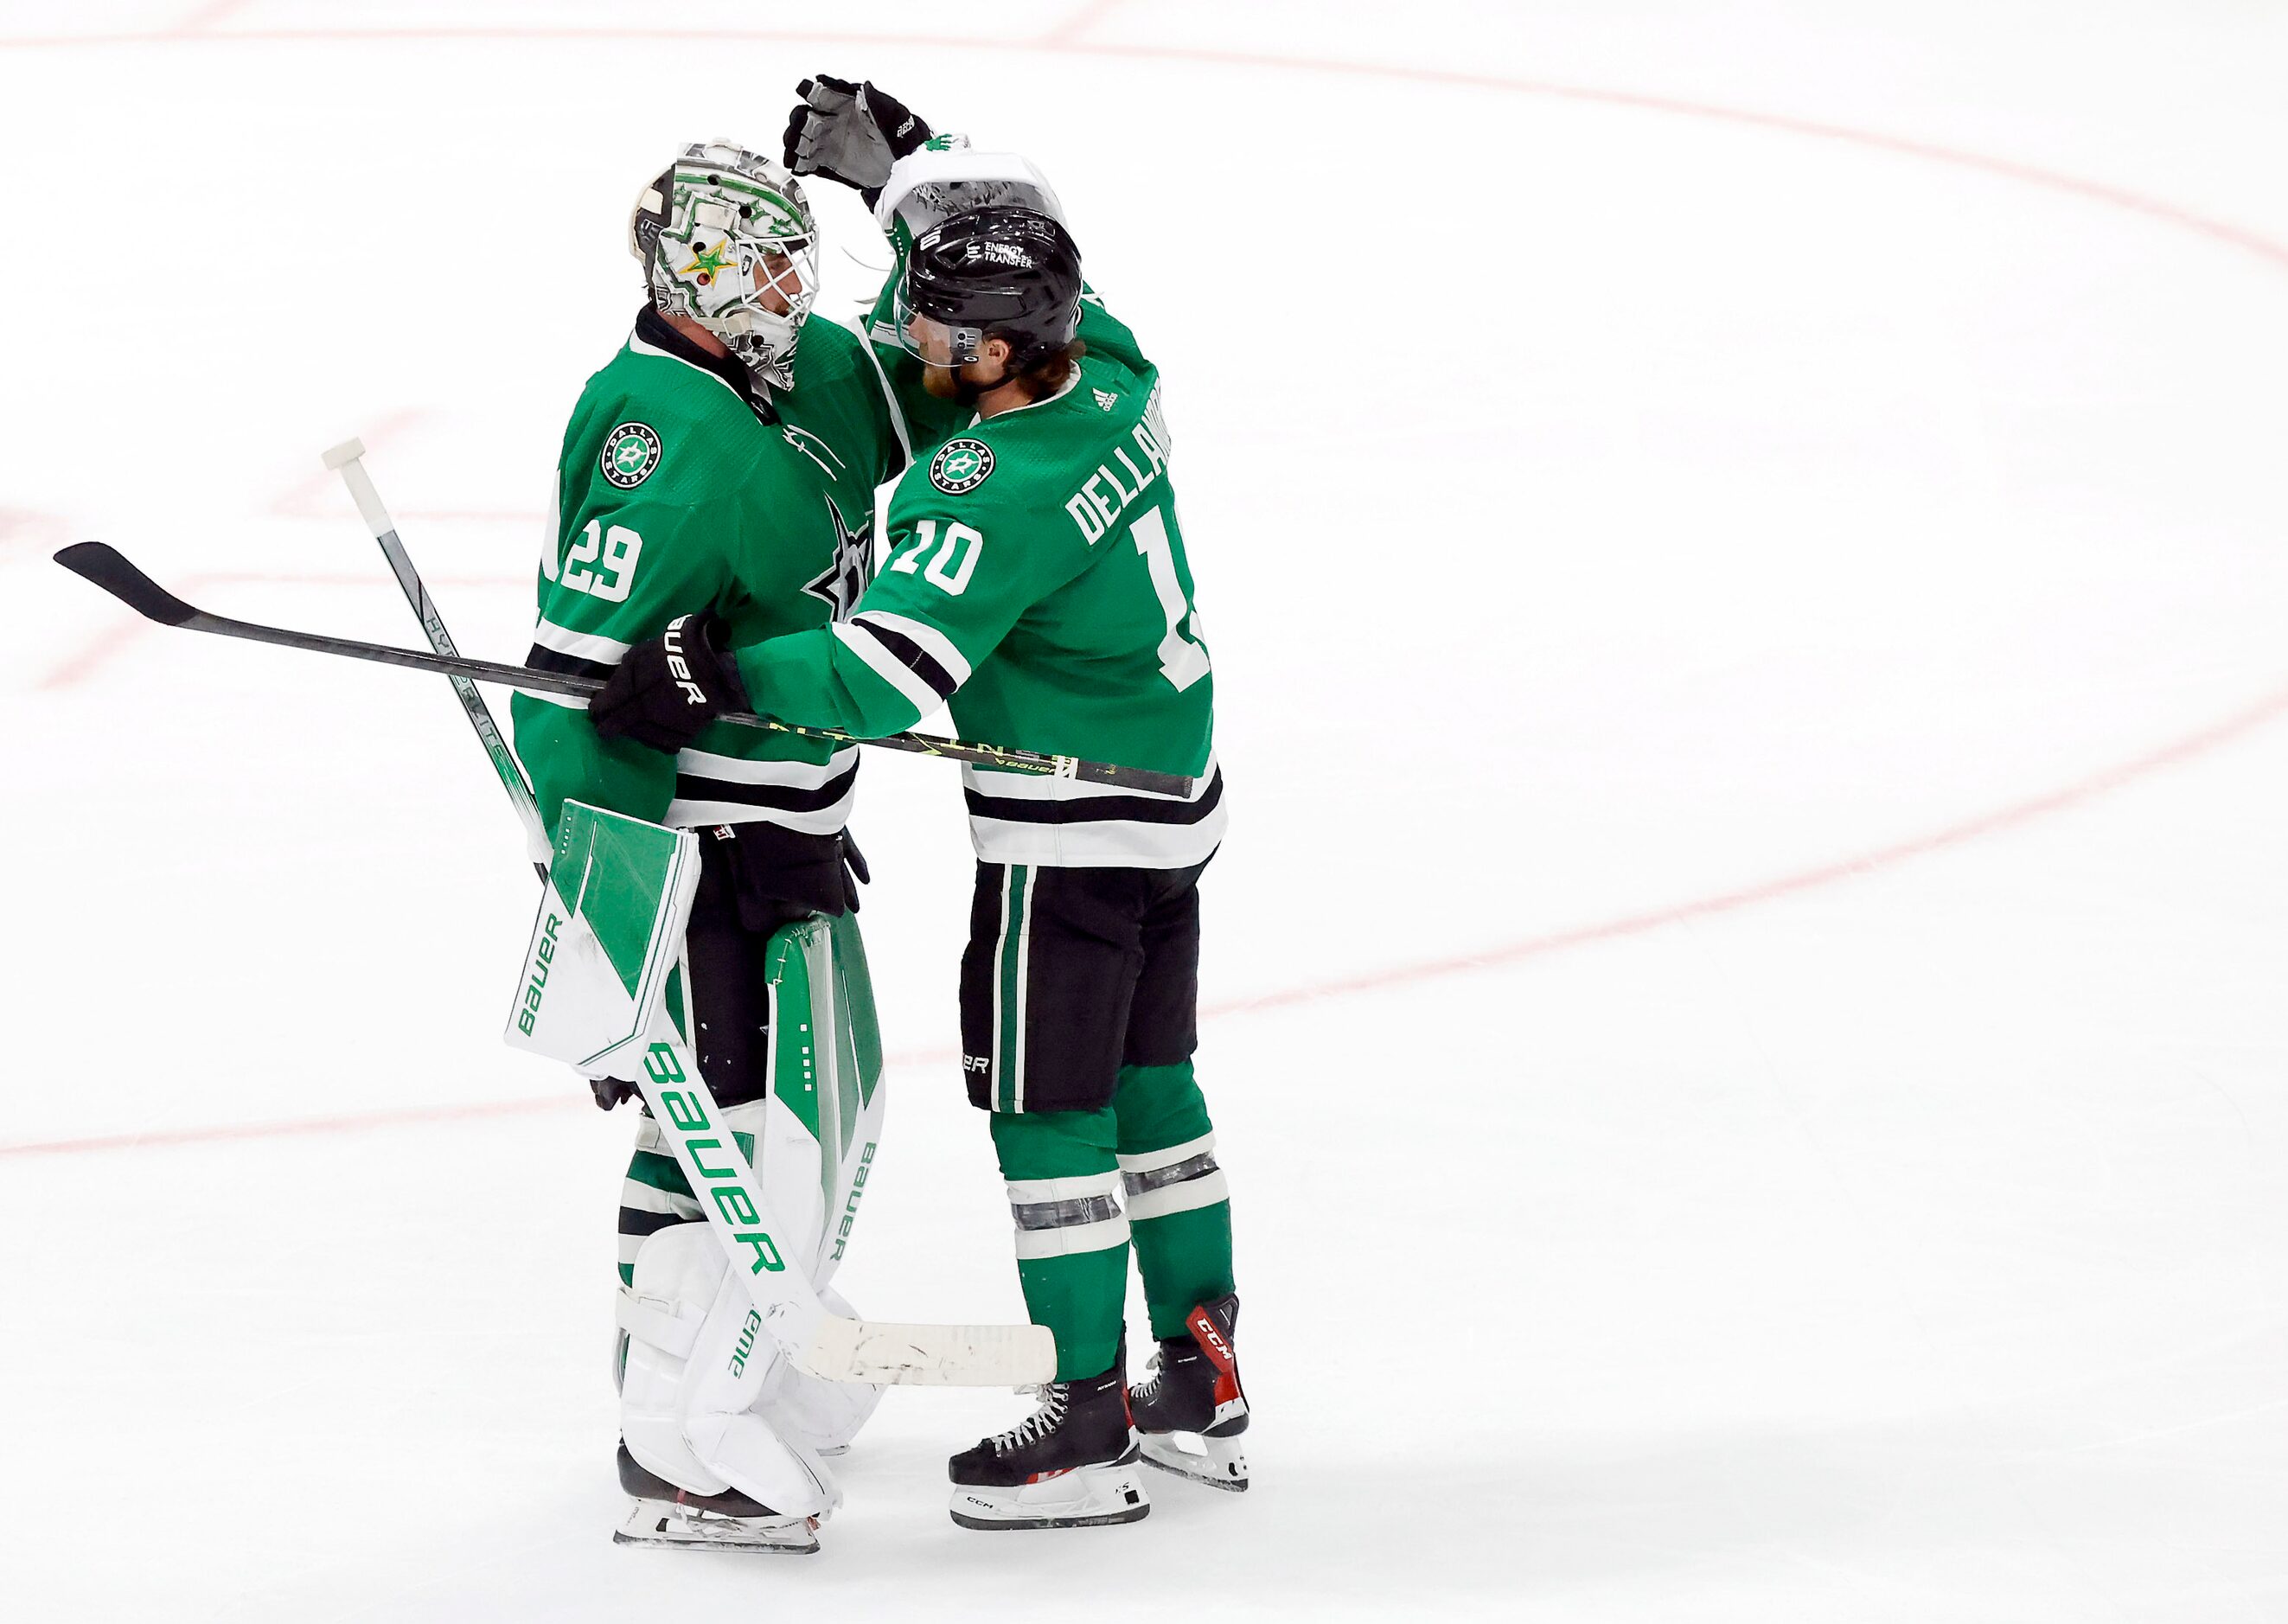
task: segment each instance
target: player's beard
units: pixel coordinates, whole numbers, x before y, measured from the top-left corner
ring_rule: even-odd
[[[959,369],[925,362],[924,390],[933,398],[950,401],[964,406],[974,408],[982,394],[1007,380],[1007,374],[989,383],[974,382],[966,376],[966,366]]]

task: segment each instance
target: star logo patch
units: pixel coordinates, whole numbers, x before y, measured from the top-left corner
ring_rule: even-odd
[[[976,488],[992,473],[995,464],[994,454],[989,446],[977,439],[965,438],[949,441],[937,451],[930,466],[929,477],[933,484],[947,494],[960,495]]]
[[[632,420],[616,426],[606,434],[599,461],[600,471],[613,486],[622,490],[632,490],[644,482],[657,467],[662,455],[662,440],[649,426]]]

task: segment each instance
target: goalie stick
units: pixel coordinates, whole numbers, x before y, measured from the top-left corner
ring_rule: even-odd
[[[606,685],[599,680],[546,672],[526,666],[440,655],[241,621],[201,611],[160,587],[115,549],[100,542],[83,542],[59,550],[53,560],[159,624],[225,636],[582,698],[591,697]],[[715,719],[720,722],[838,743],[863,744],[954,760],[1035,776],[1065,777],[1156,795],[1188,799],[1197,782],[1190,776],[911,732],[864,739],[834,729],[803,727],[750,712],[727,712]]]
[[[383,553],[435,654],[456,658],[459,653],[363,466],[364,446],[354,437],[322,453],[325,466],[339,472],[369,530]],[[486,751],[526,833],[528,850],[535,863],[544,868],[550,857],[552,845],[531,789],[520,766],[471,677],[455,674],[449,679],[464,711]]]

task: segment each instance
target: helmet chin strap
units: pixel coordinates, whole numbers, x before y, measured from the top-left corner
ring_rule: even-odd
[[[955,401],[960,405],[973,409],[984,393],[1002,386],[1014,375],[1005,361],[1001,377],[989,383],[975,382],[966,376],[967,366],[979,364],[974,361],[956,365],[952,370],[955,386]]]

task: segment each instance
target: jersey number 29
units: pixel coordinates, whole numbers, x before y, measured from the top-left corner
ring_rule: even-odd
[[[563,586],[612,602],[626,601],[643,544],[639,533],[616,524],[605,530],[600,521],[590,520],[566,554],[560,580]],[[544,552],[544,566],[553,561]]]

